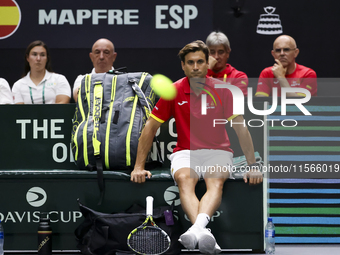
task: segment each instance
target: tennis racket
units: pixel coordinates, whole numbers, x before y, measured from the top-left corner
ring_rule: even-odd
[[[146,199],[146,213],[147,217],[143,224],[131,231],[132,232],[128,235],[127,242],[128,245],[131,250],[139,254],[147,255],[156,254],[161,254],[167,251],[170,247],[171,240],[167,233],[163,230],[157,226],[152,217],[153,211],[153,197],[149,195]]]

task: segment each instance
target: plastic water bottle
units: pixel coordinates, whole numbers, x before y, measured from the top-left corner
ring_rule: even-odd
[[[275,227],[272,221],[272,218],[269,217],[265,229],[265,236],[266,250],[266,254],[275,254]]]
[[[1,221],[0,222],[0,255],[3,255],[4,253],[4,248],[3,250],[4,244],[4,231]]]

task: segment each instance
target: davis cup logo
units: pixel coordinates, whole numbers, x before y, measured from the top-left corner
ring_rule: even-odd
[[[167,204],[177,206],[181,204],[179,195],[179,191],[177,186],[171,186],[167,188],[164,193],[164,199]]]
[[[27,192],[26,197],[27,201],[31,206],[35,207],[39,207],[43,205],[46,201],[47,199],[47,195],[45,191],[42,188],[38,187],[33,187]]]
[[[16,1],[12,0],[0,0],[0,39],[4,39],[11,36],[18,28],[20,24],[21,18],[21,14],[20,9]]]

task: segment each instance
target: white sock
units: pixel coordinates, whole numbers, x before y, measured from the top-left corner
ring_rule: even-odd
[[[195,222],[193,226],[200,226],[201,228],[205,228],[209,222],[210,220],[210,216],[205,213],[199,213],[197,217]]]

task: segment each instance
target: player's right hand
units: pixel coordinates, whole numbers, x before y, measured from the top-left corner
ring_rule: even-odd
[[[251,169],[246,173],[244,174],[243,178],[245,183],[247,183],[249,182],[249,185],[254,185],[259,184],[263,182],[263,173],[256,169]],[[248,180],[249,178],[249,181]]]
[[[287,68],[284,68],[281,62],[277,59],[275,59],[276,63],[273,65],[272,69],[273,75],[277,78],[285,78],[285,73],[286,75]]]
[[[217,61],[214,57],[210,56],[209,57],[209,67],[207,68],[212,69],[213,69],[213,68],[217,62]]]
[[[143,170],[138,169],[134,169],[131,173],[131,178],[129,179],[133,182],[138,183],[144,183],[146,179],[147,178],[151,178],[152,175],[151,172],[143,169]]]

